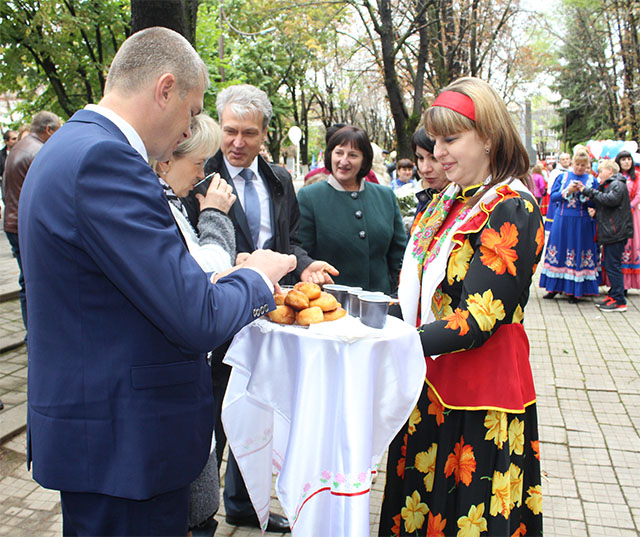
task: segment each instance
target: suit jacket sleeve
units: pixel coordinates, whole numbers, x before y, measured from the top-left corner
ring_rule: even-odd
[[[121,143],[107,141],[86,155],[80,165],[75,198],[79,230],[87,252],[107,278],[178,347],[191,351],[204,352],[223,343],[249,322],[275,306],[269,288],[255,271],[239,270],[213,285],[185,247],[153,171],[133,150],[123,151]]]

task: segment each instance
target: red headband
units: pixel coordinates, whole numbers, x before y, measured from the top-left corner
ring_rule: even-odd
[[[474,121],[475,121],[475,108],[473,100],[466,95],[455,91],[445,91],[440,93],[431,106],[438,106],[448,108]]]

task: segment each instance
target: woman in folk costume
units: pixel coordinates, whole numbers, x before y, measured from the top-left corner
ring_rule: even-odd
[[[452,183],[430,204],[408,242],[400,280],[399,297],[404,319],[417,325],[427,363],[426,382],[418,403],[409,420],[392,443],[389,452],[385,493],[378,535],[453,535],[468,537],[484,534],[493,536],[542,535],[540,468],[535,394],[529,359],[529,343],[522,324],[531,280],[543,248],[544,230],[538,204],[522,181],[528,174],[528,157],[503,101],[489,85],[475,78],[461,78],[447,87],[424,114],[425,130],[435,141],[434,153]]]
[[[567,294],[569,303],[579,304],[579,298],[591,295],[598,296],[598,269],[599,250],[595,240],[595,220],[589,215],[588,208],[594,205],[589,199],[580,196],[579,184],[597,190],[599,181],[589,173],[590,165],[589,155],[585,151],[577,150],[572,159],[572,169],[561,176],[555,181],[550,194],[550,203],[557,203],[554,215],[554,220],[548,239],[539,285],[548,291],[542,298],[551,300],[559,293]]]

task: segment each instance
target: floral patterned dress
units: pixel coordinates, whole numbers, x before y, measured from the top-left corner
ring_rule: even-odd
[[[515,189],[508,183],[499,187],[473,216],[464,216],[466,200],[478,190],[476,186],[455,197],[451,186],[430,205],[409,243],[401,280],[413,269],[408,256],[419,257],[418,270],[445,254],[445,276],[435,287],[429,313],[422,305],[420,335],[427,362],[427,376],[423,391],[410,419],[391,444],[388,457],[387,476],[379,530],[379,536],[418,535],[433,537],[530,536],[542,535],[542,508],[536,406],[526,336],[522,325],[531,279],[544,245],[544,229],[539,208],[530,193]],[[440,228],[420,247],[420,234],[427,238],[432,227]],[[427,284],[428,271],[422,272],[419,294]],[[449,250],[442,237],[451,229]]]

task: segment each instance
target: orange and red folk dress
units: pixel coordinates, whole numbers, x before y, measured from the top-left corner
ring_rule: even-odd
[[[415,314],[427,362],[427,374],[423,392],[409,420],[389,447],[387,479],[379,529],[379,536],[404,535],[471,537],[481,535],[512,537],[542,535],[542,509],[540,461],[535,393],[529,359],[529,344],[522,324],[530,283],[544,245],[544,231],[540,211],[534,198],[519,181],[507,181],[486,191],[472,209],[466,202],[484,186],[461,191],[453,184],[430,205],[407,245],[400,286],[400,299],[405,320]]]

